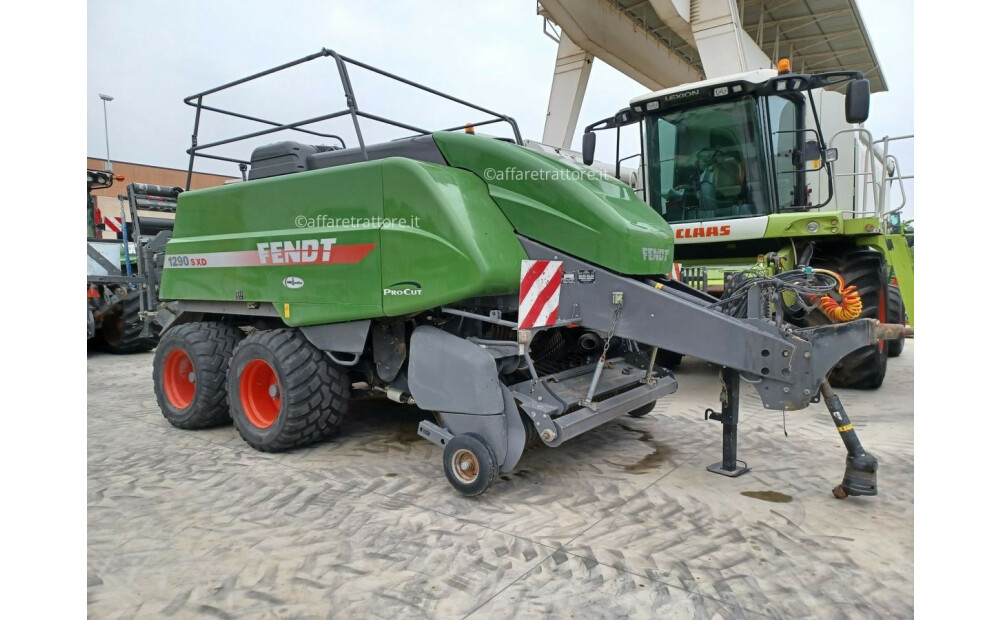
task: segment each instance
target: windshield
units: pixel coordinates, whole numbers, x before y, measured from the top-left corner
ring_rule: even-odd
[[[657,117],[648,117],[650,193],[651,203],[669,222],[698,221],[767,215],[766,186],[762,177],[764,151],[760,138],[759,121],[752,97],[745,98],[694,108],[669,112]]]

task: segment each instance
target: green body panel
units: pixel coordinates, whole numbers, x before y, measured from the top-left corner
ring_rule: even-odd
[[[843,219],[842,212],[826,212],[784,213],[768,215],[767,226],[764,237],[769,238],[818,237],[829,235],[844,234],[847,220]],[[819,230],[814,233],[809,232],[806,227],[809,222],[816,222],[819,226]]]
[[[170,268],[171,255],[257,251],[259,243],[333,238],[338,245],[378,243],[378,228],[334,225],[327,218],[372,218],[382,216],[381,161],[333,169],[313,171],[182,193],[179,198],[172,240],[168,244],[160,296],[165,299],[271,302],[284,317],[284,303],[291,307],[285,322],[294,325],[365,318],[381,315],[381,291],[373,286],[355,286],[354,281],[380,282],[379,246],[355,264],[285,264],[191,268]],[[304,286],[291,290],[282,284],[286,277],[302,278]]]
[[[383,313],[388,316],[401,315],[477,296],[517,293],[519,286],[521,261],[527,258],[509,223],[490,196],[488,188],[482,180],[467,171],[404,159],[389,159],[383,169],[384,207],[386,217],[404,219],[408,225],[384,227],[381,231],[382,247],[382,287],[397,292],[383,295]],[[419,295],[397,294],[414,288],[393,284],[417,281],[421,287]]]
[[[581,168],[560,159],[502,141],[458,133],[434,133],[435,141],[450,165],[472,171],[488,184],[490,193],[518,233],[541,243],[622,274],[633,275],[670,273],[673,261],[673,235],[669,225],[625,184],[587,168]]]
[[[899,287],[908,321],[911,326],[915,325],[914,316],[915,312],[914,297],[914,272],[911,249],[908,245],[906,236],[899,234],[890,234],[888,235],[869,235],[857,237],[857,245],[867,245],[877,247],[886,257],[887,261],[893,272]]]
[[[468,172],[438,165],[391,158],[187,192],[180,195],[173,237],[168,244],[160,296],[165,299],[262,302],[273,304],[287,325],[300,326],[417,312],[474,296],[516,292],[523,252],[510,226],[480,179]],[[347,258],[337,263],[307,262],[305,253],[273,253],[275,242],[288,249],[297,243],[333,240],[331,252],[347,251]],[[205,258],[206,266],[178,267],[170,263],[184,258]],[[383,287],[413,281],[417,286],[397,286],[395,290],[410,289],[412,294],[384,295]],[[287,287],[288,278],[301,280],[297,287]],[[239,265],[215,266],[223,261],[241,261]]]

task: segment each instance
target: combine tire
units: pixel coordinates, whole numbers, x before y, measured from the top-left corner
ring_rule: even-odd
[[[876,250],[865,248],[852,248],[836,256],[826,256],[814,258],[813,265],[835,271],[843,277],[847,286],[854,285],[861,296],[863,308],[860,318],[872,318],[884,323],[887,319],[888,301],[888,282],[886,262],[882,254]],[[881,386],[886,372],[888,355],[887,343],[882,341],[877,344],[864,347],[847,355],[835,366],[830,375],[830,382],[833,387],[864,389],[875,389]]]
[[[168,330],[162,337],[155,353],[153,365],[153,385],[157,402],[164,417],[175,427],[192,430],[225,424],[230,420],[226,389],[226,375],[233,351],[244,335],[240,330],[230,325],[214,322],[196,322],[183,324]]]
[[[486,492],[499,475],[499,467],[493,451],[482,438],[474,434],[462,434],[454,437],[446,444],[443,454],[444,469],[447,479],[458,492],[467,496],[477,496]]]
[[[635,418],[639,418],[644,416],[651,412],[655,407],[657,401],[654,401],[632,411],[628,412],[628,415]]]
[[[896,285],[890,285],[888,292],[887,322],[895,324],[906,324],[901,293],[899,289]],[[902,353],[905,343],[905,337],[887,341],[888,356],[892,358],[897,357]]]
[[[103,316],[100,326],[98,338],[103,349],[114,354],[125,354],[150,351],[158,344],[155,338],[141,338],[142,323],[139,318],[140,302],[138,292],[132,292],[126,296],[122,302],[116,305]]]
[[[679,367],[684,355],[682,354],[667,350],[660,350],[657,357],[657,365],[665,367],[671,370],[675,370]]]
[[[237,347],[230,364],[227,383],[230,396],[229,407],[233,421],[242,438],[253,448],[267,452],[282,451],[311,444],[333,434],[337,430],[350,401],[350,384],[347,373],[308,341],[298,330],[286,328],[255,333],[248,337]]]

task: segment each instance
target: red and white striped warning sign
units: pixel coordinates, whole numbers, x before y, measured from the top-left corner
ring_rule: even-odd
[[[122,233],[122,219],[120,216],[116,217],[111,217],[105,216],[104,221],[106,228],[116,233]]]
[[[560,290],[563,273],[563,261],[531,260],[522,260],[518,319],[519,329],[528,329],[537,327],[554,325],[558,317]]]
[[[681,270],[683,264],[675,262],[673,265],[671,273],[671,278],[677,281],[682,281],[682,274]]]

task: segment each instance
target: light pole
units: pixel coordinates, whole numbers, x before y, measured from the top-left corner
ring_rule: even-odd
[[[108,172],[112,172],[112,166],[110,158],[107,115],[107,102],[113,101],[113,97],[99,93],[99,96],[103,103],[104,111],[105,132],[106,144],[106,153],[107,159],[105,165],[105,170]]]

